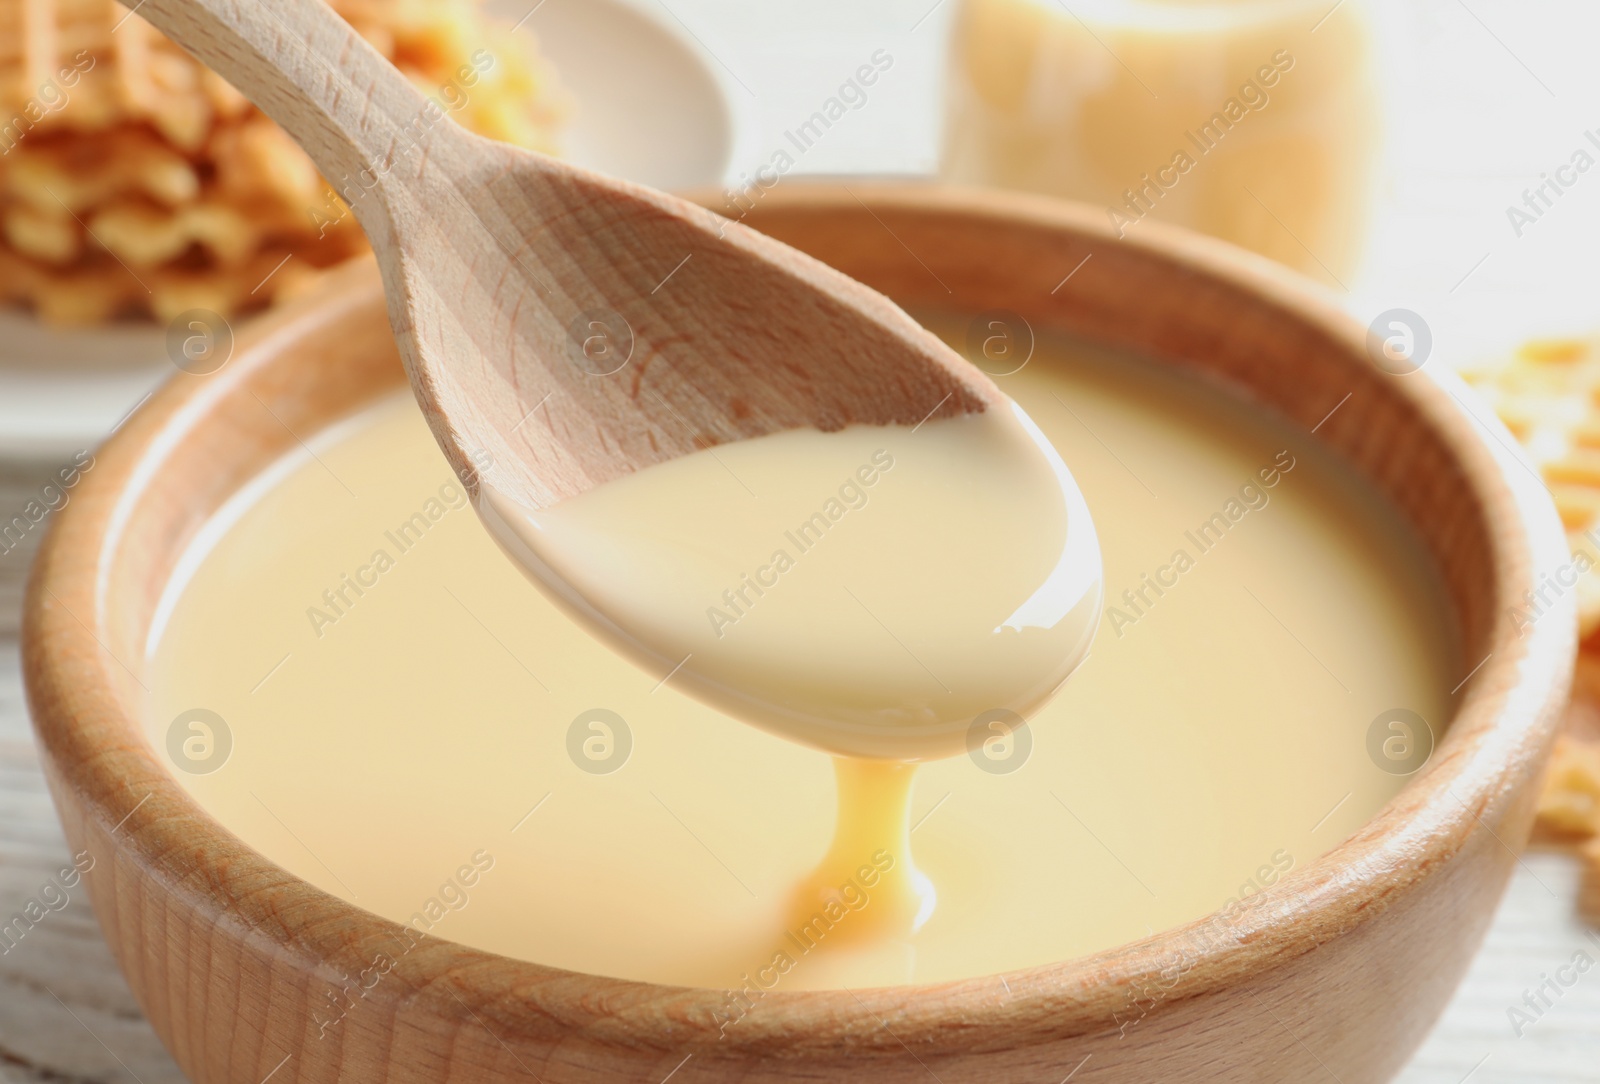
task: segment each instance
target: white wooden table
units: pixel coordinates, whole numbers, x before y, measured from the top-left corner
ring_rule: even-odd
[[[0,942],[0,1080],[36,1084],[177,1084],[185,1080],[152,1032],[112,961],[80,884],[60,910],[52,911],[6,952],[7,939]],[[0,556],[0,932],[71,859],[41,775],[21,690],[17,634],[21,590],[29,552],[20,549]],[[0,465],[0,505],[7,520],[33,496],[49,469]]]
[[[1347,302],[1359,316],[1402,305],[1423,313],[1433,326],[1441,356],[1460,359],[1523,335],[1600,328],[1600,172],[1564,197],[1559,214],[1518,240],[1508,229],[1503,208],[1543,171],[1567,160],[1586,128],[1600,127],[1600,4],[1570,0],[1388,0],[1392,114],[1383,208],[1368,268]],[[874,49],[888,49],[896,62],[864,107],[833,128],[799,165],[801,173],[924,173],[936,166],[938,89],[951,0],[668,0],[640,0],[680,24],[719,59],[758,130],[751,163],[765,160],[787,130],[804,121]],[[1600,1081],[1600,944],[1573,917],[1577,869],[1561,854],[1526,856],[1474,967],[1439,1026],[1401,1078],[1401,1084],[1495,1084]],[[58,1084],[175,1084],[184,1080],[144,1021],[111,959],[80,890],[0,959],[0,1081]],[[26,552],[0,556],[0,925],[10,920],[69,857],[41,778],[20,690],[15,618]],[[1581,951],[1598,964],[1518,1036],[1507,1013],[1526,993]],[[0,519],[20,508],[47,465],[0,465]]]

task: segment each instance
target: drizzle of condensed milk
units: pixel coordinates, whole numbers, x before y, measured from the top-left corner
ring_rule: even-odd
[[[838,431],[789,430],[703,450],[640,470],[538,511],[519,506],[484,480],[478,510],[502,546],[531,577],[623,653],[688,693],[740,719],[837,755],[922,761],[963,751],[974,719],[997,710],[1025,718],[1051,697],[1086,656],[1099,620],[1102,590],[1099,546],[1088,508],[1060,455],[1021,409],[1013,406],[915,427],[848,427]]]

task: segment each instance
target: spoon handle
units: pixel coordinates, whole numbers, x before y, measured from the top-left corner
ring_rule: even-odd
[[[329,184],[350,204],[370,234],[375,223],[368,218],[372,204],[386,205],[403,187],[383,183],[399,158],[417,153],[453,126],[443,123],[443,108],[423,95],[322,0],[146,0],[133,10],[216,72],[257,105],[304,148]],[[366,192],[378,193],[378,200],[362,199]],[[322,209],[307,208],[311,216]]]

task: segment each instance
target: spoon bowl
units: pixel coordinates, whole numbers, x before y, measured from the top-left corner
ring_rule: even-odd
[[[1073,548],[1090,579],[1065,605],[1051,597],[1028,627],[1030,652],[1007,652],[998,616],[967,607],[928,615],[925,583],[904,581],[867,615],[838,612],[845,584],[825,584],[834,611],[803,608],[817,594],[793,590],[762,614],[778,614],[787,642],[738,651],[705,631],[724,581],[736,582],[781,525],[712,571],[698,557],[726,537],[710,510],[678,532],[704,536],[677,549],[656,524],[625,521],[588,538],[563,560],[537,516],[603,486],[710,449],[798,431],[892,426],[911,434],[929,421],[987,414],[993,434],[1029,425],[987,377],[880,295],[803,254],[681,199],[470,134],[455,125],[320,0],[145,0],[146,18],[241,89],[300,143],[360,221],[375,251],[401,356],[430,428],[483,517],[524,572],[587,626],[655,673],[676,674],[695,695],[792,736],[841,753],[912,759],[955,752],[964,726],[985,710],[1027,713],[1062,684],[1087,652],[1100,561],[1087,511],[1065,466],[1055,473],[1041,448],[1013,441],[995,473],[1038,474],[1040,502],[1075,508]],[[941,696],[920,672],[897,682],[861,683],[798,710],[793,702],[881,648],[896,618],[932,624],[967,665],[965,698]],[[652,585],[617,593],[613,570],[634,568],[661,557],[662,582],[682,582],[699,566],[705,581],[660,636],[646,631],[663,608]],[[909,543],[929,560],[927,579],[986,591],[962,575],[961,553],[926,532]],[[886,531],[851,570],[881,580],[904,563]],[[943,505],[969,522],[987,513],[974,499],[954,504],[936,485],[923,488],[922,506]],[[1021,538],[1026,502],[1013,500],[992,523],[1001,537]],[[593,556],[626,541],[633,549],[602,573]],[[823,634],[837,648],[834,658],[810,658]],[[835,727],[835,709],[856,709],[860,718]],[[457,76],[469,92],[479,72],[469,64]],[[973,488],[999,494],[980,477]]]

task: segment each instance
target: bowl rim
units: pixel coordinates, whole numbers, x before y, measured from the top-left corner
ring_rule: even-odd
[[[1462,694],[1447,732],[1427,766],[1355,834],[1239,905],[1222,944],[1209,943],[1215,915],[1087,956],[994,975],[930,985],[766,993],[774,1009],[753,1013],[723,1036],[716,1021],[727,994],[577,973],[489,953],[429,935],[429,949],[401,960],[405,1001],[443,1009],[458,1002],[523,1035],[571,1036],[675,1050],[718,1043],[730,1055],[772,1056],[912,1049],[930,1057],[969,1052],[979,1045],[1021,1046],[1108,1027],[1129,1004],[1128,991],[1183,962],[1183,981],[1173,1000],[1215,993],[1360,928],[1438,870],[1537,779],[1537,762],[1554,734],[1571,676],[1577,612],[1569,592],[1523,637],[1499,618],[1570,556],[1553,506],[1497,420],[1462,397],[1462,381],[1436,364],[1387,384],[1440,434],[1478,503],[1499,514],[1486,525],[1495,567],[1492,650],[1451,694]],[[24,613],[24,672],[36,732],[52,787],[78,795],[97,829],[110,833],[128,823],[116,846],[210,925],[233,920],[331,982],[336,968],[365,965],[369,946],[406,928],[304,882],[246,845],[196,803],[158,759],[127,689],[130,672],[105,648],[109,575],[129,523],[187,437],[203,427],[208,410],[278,363],[283,337],[309,321],[326,328],[374,303],[381,286],[366,268],[344,270],[314,304],[269,313],[242,333],[232,362],[211,376],[170,380],[112,435],[51,529],[31,575]],[[770,207],[961,217],[1075,235],[1220,280],[1292,313],[1355,357],[1366,357],[1366,332],[1321,289],[1265,259],[1175,227],[1146,222],[1130,237],[1119,238],[1099,209],[1036,197],[912,184],[784,185],[764,197]],[[995,996],[1002,977],[1010,996]]]

